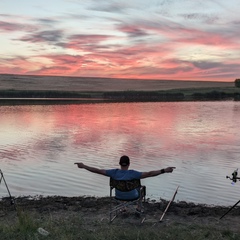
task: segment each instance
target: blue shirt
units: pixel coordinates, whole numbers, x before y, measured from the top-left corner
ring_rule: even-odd
[[[142,175],[142,173],[138,171],[134,170],[129,170],[113,169],[109,169],[111,170],[106,170],[106,175],[116,180],[125,180],[140,179]],[[115,190],[115,196],[120,199],[126,199],[126,200],[138,198],[139,196],[139,191],[136,189],[132,190],[128,192],[123,192],[116,189]]]

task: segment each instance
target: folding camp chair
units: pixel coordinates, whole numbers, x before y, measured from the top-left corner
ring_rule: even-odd
[[[143,200],[145,202],[146,191],[146,187],[141,185],[141,183],[140,179],[126,180],[115,180],[112,178],[110,178],[110,201],[111,199],[110,208],[110,222],[112,222],[117,216],[119,212],[126,208],[132,207],[136,213],[141,214],[142,212],[142,204]],[[116,189],[123,192],[128,192],[132,190],[136,189],[139,191],[139,195],[137,198],[133,199],[125,200],[127,199],[120,199],[115,196],[113,196],[113,189]],[[136,209],[135,205],[137,205],[139,209]]]

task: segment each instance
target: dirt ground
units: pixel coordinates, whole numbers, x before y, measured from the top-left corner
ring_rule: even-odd
[[[172,202],[161,223],[159,221],[169,202],[165,200],[161,200],[158,202],[147,199],[143,205],[144,207],[144,213],[140,216],[136,216],[133,212],[129,211],[120,214],[113,222],[113,224],[131,224],[138,225],[143,224],[154,225],[159,224],[163,225],[180,224],[193,225],[210,226],[220,230],[224,228],[236,232],[240,232],[240,208],[237,206],[225,216],[221,219],[220,219],[231,207],[213,206],[202,205],[183,202]],[[110,198],[82,197],[63,197],[59,196],[45,197],[38,196],[36,197],[20,197],[15,199],[15,205],[10,203],[10,198],[3,198],[0,202],[0,221],[7,221],[11,222],[17,216],[17,212],[14,207],[14,206],[22,211],[40,214],[41,217],[45,217],[50,216],[58,219],[63,217],[68,219],[77,214],[81,214],[85,222],[93,223],[96,222],[109,222]]]
[[[228,87],[234,87],[234,82],[222,82],[200,81],[187,81],[165,80],[148,80],[120,79],[98,78],[67,77],[59,76],[36,76],[16,75],[0,74],[0,90],[48,90],[71,91],[82,91],[86,92],[97,91],[103,92],[104,91],[127,91],[131,90],[138,91],[146,90],[144,91],[161,90],[180,89],[189,88]]]

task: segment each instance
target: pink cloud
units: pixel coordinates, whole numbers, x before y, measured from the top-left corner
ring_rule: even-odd
[[[0,31],[8,33],[8,32],[23,31],[32,31],[37,29],[38,28],[32,25],[21,23],[16,23],[18,22],[13,23],[13,22],[0,21]]]
[[[115,29],[120,34],[83,34],[83,33],[68,35],[67,29],[58,29],[54,26],[59,22],[51,20],[45,19],[43,20],[55,28],[48,28],[44,25],[37,26],[26,24],[9,23],[5,21],[0,21],[0,30],[7,32],[22,31],[22,36],[17,38],[19,42],[30,42],[32,51],[35,51],[34,44],[43,49],[59,49],[55,51],[50,50],[49,53],[30,55],[21,58],[13,55],[9,58],[1,59],[0,73],[38,74],[45,75],[95,76],[104,77],[138,78],[167,79],[185,79],[194,80],[209,79],[226,81],[236,79],[239,71],[240,61],[233,57],[231,61],[224,58],[224,49],[238,50],[239,44],[233,31],[222,31],[215,29],[211,32],[200,29],[185,26],[178,23],[164,20],[156,22],[145,21],[128,23],[118,23],[114,25]],[[217,60],[209,60],[207,59],[199,61],[193,60],[189,57],[184,60],[178,57],[176,53],[180,50],[185,51],[187,56],[189,46],[212,47],[213,49],[211,57]],[[47,63],[36,60],[41,58],[48,59]],[[200,15],[192,15],[188,18],[196,17],[201,18]]]

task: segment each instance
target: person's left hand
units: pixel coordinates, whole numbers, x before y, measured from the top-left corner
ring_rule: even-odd
[[[165,173],[169,173],[173,172],[173,170],[177,167],[168,167],[164,169],[165,171]]]

